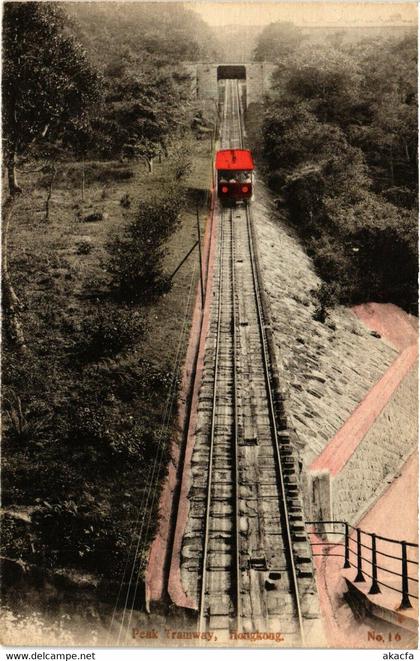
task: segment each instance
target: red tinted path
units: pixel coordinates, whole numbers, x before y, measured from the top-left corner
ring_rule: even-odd
[[[328,469],[333,477],[340,472],[376,419],[384,408],[403,379],[416,362],[418,353],[417,334],[412,316],[392,304],[366,304],[354,308],[355,314],[372,330],[379,332],[383,338],[394,346],[401,352],[380,380],[369,392],[329,443],[324,450],[310,465],[309,470],[315,470]]]
[[[194,385],[182,476],[181,493],[178,507],[176,528],[170,568],[168,591],[175,604],[189,608],[194,606],[187,598],[181,585],[179,564],[183,532],[188,514],[188,477],[193,446],[193,436],[196,420],[197,401],[203,367],[205,338],[208,329],[215,254],[216,213],[214,215],[214,189],[212,189],[211,208],[207,222],[203,248],[203,269],[206,274],[206,289],[203,316],[201,312],[201,296],[200,283],[198,283],[189,341],[183,370],[178,415],[180,429],[184,429],[188,417],[187,399],[191,383],[194,378]],[[174,494],[177,486],[177,473],[179,468],[181,451],[178,437],[173,443],[167,477],[160,500],[158,533],[151,546],[146,574],[146,604],[160,600],[163,594],[165,578],[165,563],[168,553],[168,538],[170,530]],[[195,365],[196,354],[198,359]]]

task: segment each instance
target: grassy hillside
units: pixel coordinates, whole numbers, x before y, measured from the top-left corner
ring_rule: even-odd
[[[3,454],[3,548],[6,556],[25,564],[95,576],[97,580],[121,581],[127,559],[139,540],[139,560],[136,571],[142,571],[149,544],[156,527],[159,492],[169,458],[169,445],[177,429],[176,415],[178,380],[185,350],[198,274],[198,256],[195,251],[177,274],[169,292],[149,306],[123,303],[115,297],[109,267],[109,242],[125,228],[146,201],[166,194],[168,180],[172,180],[179,163],[173,157],[156,164],[153,174],[148,174],[143,163],[86,162],[84,203],[81,198],[81,163],[63,163],[51,196],[49,221],[45,222],[46,176],[41,172],[20,176],[27,192],[18,200],[10,240],[10,265],[17,294],[20,299],[28,349],[24,361],[5,341],[3,359],[3,387],[5,407]],[[209,187],[210,141],[186,138],[182,148],[191,154],[193,177],[178,185],[185,187],[187,199],[179,229],[169,241],[164,260],[165,273],[170,274],[196,240],[196,188]],[[207,209],[203,197],[200,210],[203,231]],[[141,528],[139,515],[146,520]]]

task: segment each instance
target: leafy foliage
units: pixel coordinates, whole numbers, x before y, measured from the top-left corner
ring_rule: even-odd
[[[169,238],[179,227],[179,216],[184,201],[178,190],[170,189],[164,199],[157,199],[141,205],[134,220],[126,227],[123,236],[119,236],[109,243],[110,260],[108,269],[112,274],[115,288],[122,299],[129,302],[138,301],[145,303],[150,303],[170,288],[171,284],[163,272],[163,261],[167,251],[166,245]]]
[[[99,507],[89,500],[79,504],[72,500],[66,500],[57,503],[44,502],[33,515],[33,523],[39,546],[47,551],[43,553],[43,559],[47,567],[54,567],[63,563],[68,566],[79,567],[92,571],[109,572],[109,549],[113,549],[115,554],[114,558],[117,572],[129,539],[128,530],[122,530],[121,526]]]
[[[416,145],[416,122],[414,110],[416,91],[414,80],[416,44],[407,38],[400,42],[369,45],[358,51],[337,52],[331,47],[314,48],[310,55],[305,47],[283,62],[275,74],[274,95],[268,102],[263,126],[264,154],[270,169],[269,182],[288,204],[291,214],[327,287],[333,287],[340,301],[348,303],[369,300],[392,301],[411,310],[416,309],[417,291],[417,253],[415,201],[417,197],[416,167],[410,145]],[[404,54],[404,63],[395,71],[395,59],[400,51]],[[325,320],[326,303],[320,300],[319,318]]]
[[[133,346],[145,333],[144,324],[139,312],[122,308],[115,310],[102,307],[96,314],[85,319],[82,324],[81,336],[77,344],[76,353],[84,361],[95,361],[99,359],[114,356],[125,349]]]
[[[298,47],[303,40],[304,36],[300,28],[290,22],[276,22],[268,25],[263,29],[258,37],[257,44],[254,53],[254,59],[259,62],[266,61],[271,61],[278,62],[288,57],[290,53]]]
[[[145,317],[155,319],[155,312],[109,299],[109,281],[128,302],[149,303],[170,287],[163,270],[167,241],[178,226],[182,200],[172,189],[166,192],[167,202],[144,202],[153,187],[160,196],[162,181],[173,180],[178,191],[190,167],[183,133],[190,128],[190,80],[180,60],[213,59],[214,36],[196,14],[178,4],[129,4],[85,3],[15,2],[5,6],[3,42],[3,132],[7,162],[21,170],[31,199],[17,205],[16,237],[10,237],[11,257],[28,332],[28,352],[23,361],[9,342],[5,342],[3,368],[4,408],[3,505],[12,508],[18,505],[29,512],[24,523],[12,515],[6,517],[6,544],[11,556],[54,569],[68,566],[121,580],[138,506],[149,487],[153,500],[144,511],[150,521],[141,544],[145,556],[157,522],[158,495],[169,458],[169,448],[176,425],[177,373],[165,362],[171,354],[172,342],[166,355],[159,354],[161,336],[154,342],[146,337]],[[114,200],[123,199],[124,215],[133,218],[132,208],[142,201],[133,221],[113,244],[108,269],[104,268],[101,226],[114,221]],[[52,193],[51,177],[54,171],[54,213],[61,202],[63,214],[51,214],[51,240],[41,241],[36,208],[39,194]],[[157,177],[151,176],[144,187],[129,181],[140,173],[134,159],[153,160],[157,155],[164,160]],[[104,222],[80,229],[73,218],[92,218],[92,212]],[[178,331],[178,319],[168,331],[172,339]],[[178,299],[172,304],[177,316],[183,304]],[[73,199],[83,191],[82,201]],[[105,188],[110,199],[104,203]]]
[[[100,99],[100,78],[88,61],[85,51],[73,36],[65,31],[66,19],[64,12],[55,3],[17,2],[5,4],[3,22],[3,128],[6,154],[27,155],[29,149],[33,150],[43,141],[53,142],[59,140],[69,147],[76,139],[76,135],[88,131],[93,107]]]
[[[143,62],[148,60],[158,66],[187,61],[212,61],[220,59],[221,47],[212,31],[196,12],[179,3],[161,2],[157,5],[149,2],[141,3],[125,3],[117,2],[110,6],[102,3],[68,3],[66,10],[73,20],[75,29],[83,42],[91,53],[98,67],[105,65],[112,67],[118,77],[118,59],[124,60],[128,56],[138,53]],[[119,58],[120,53],[125,57]]]

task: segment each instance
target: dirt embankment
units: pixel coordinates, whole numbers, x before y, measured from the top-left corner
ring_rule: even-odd
[[[302,453],[303,465],[308,465],[321,452],[372,387],[382,376],[399,353],[391,344],[376,336],[359,321],[352,310],[340,307],[330,313],[325,323],[314,320],[314,313],[318,305],[316,291],[320,283],[312,264],[292,229],[287,226],[286,218],[276,211],[269,193],[262,182],[258,181],[257,196],[253,208],[263,279],[271,306],[272,320],[280,374],[286,394],[286,403],[289,419],[304,446]]]

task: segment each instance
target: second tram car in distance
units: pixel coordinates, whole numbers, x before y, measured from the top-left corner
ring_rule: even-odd
[[[253,194],[254,174],[254,164],[251,151],[243,149],[224,149],[216,152],[215,164],[217,176],[217,188],[218,196],[222,203],[227,205],[239,202],[246,202],[252,199]]]

